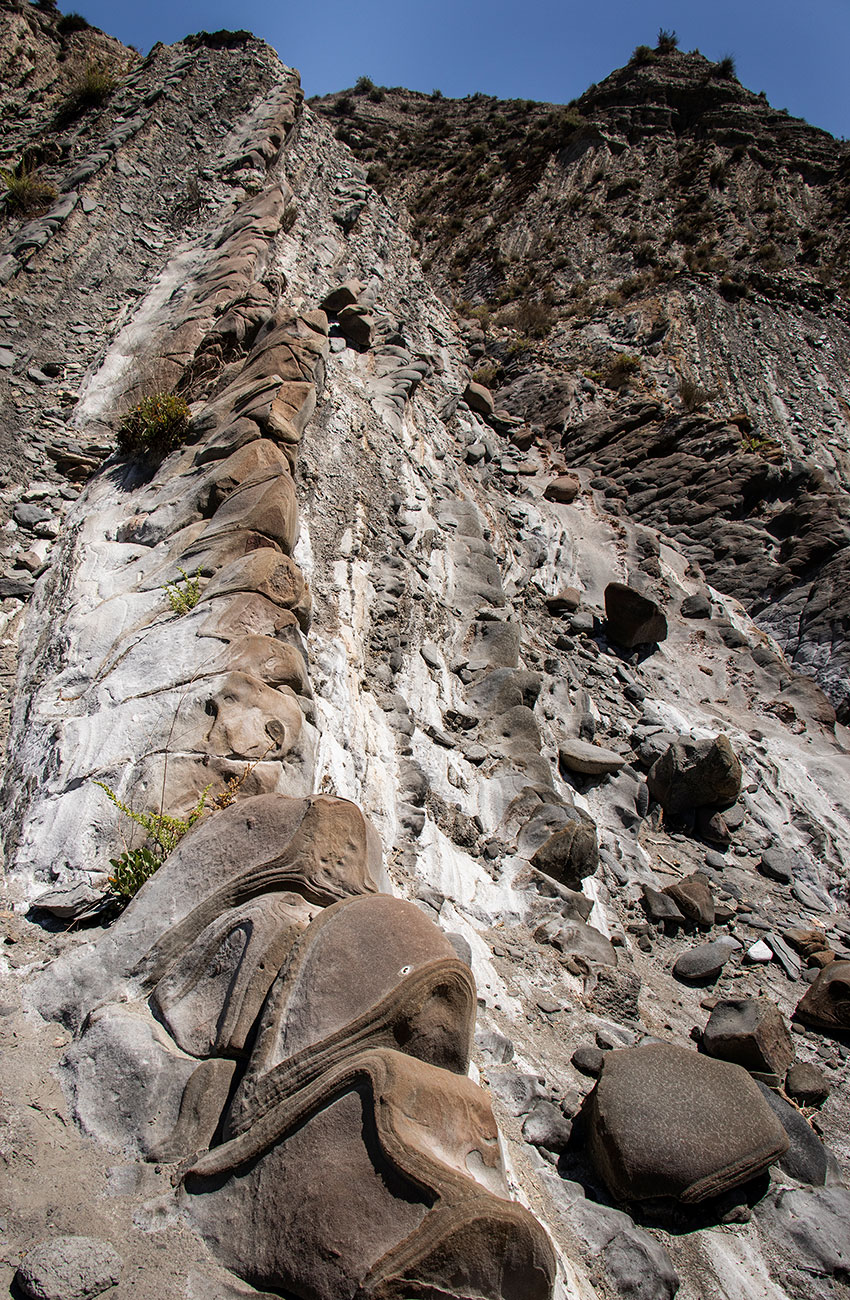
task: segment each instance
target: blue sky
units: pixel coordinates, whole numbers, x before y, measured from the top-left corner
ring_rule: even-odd
[[[611,0],[402,0],[207,0],[60,0],[60,10],[75,9],[96,25],[146,53],[157,39],[170,43],[193,31],[245,27],[272,44],[284,62],[299,68],[307,96],[349,87],[362,73],[378,83],[459,96],[475,93],[566,102],[625,62],[637,43],[654,44],[659,27],[676,29],[683,49],[699,48],[710,59],[733,53],[741,81],[754,91],[765,91],[771,103],[843,137],[850,137],[850,98],[847,66],[850,49],[850,0]]]

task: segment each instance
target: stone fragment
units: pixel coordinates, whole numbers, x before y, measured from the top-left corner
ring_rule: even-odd
[[[601,1049],[593,1045],[583,1045],[576,1049],[571,1056],[571,1063],[581,1073],[596,1078],[601,1074],[605,1055]]]
[[[762,855],[758,867],[759,872],[767,878],[781,884],[791,884],[793,880],[795,860],[792,854],[785,849],[774,847],[767,849]]]
[[[523,1122],[522,1133],[526,1141],[532,1145],[556,1152],[562,1151],[567,1145],[571,1137],[572,1127],[571,1121],[565,1117],[559,1107],[546,1100],[537,1099]]]
[[[850,960],[835,960],[822,969],[797,1006],[794,1017],[819,1029],[834,1029],[845,1030],[850,1028]]]
[[[765,997],[721,1000],[712,1011],[700,1041],[701,1049],[711,1056],[739,1064],[749,1071],[783,1075],[793,1059],[794,1049],[789,1029],[776,1005]]]
[[[645,883],[642,887],[646,912],[651,921],[660,922],[672,926],[684,924],[686,918],[672,897],[664,891],[658,890]]]
[[[806,1062],[796,1062],[789,1068],[785,1082],[785,1091],[798,1105],[811,1106],[820,1106],[830,1094],[830,1087],[823,1072],[816,1065]]]
[[[598,867],[598,846],[596,826],[588,816],[582,815],[578,820],[569,820],[562,829],[554,833],[533,855],[530,861],[532,866],[571,889],[580,889],[582,880],[594,874]]]
[[[679,1289],[680,1281],[669,1255],[661,1243],[645,1230],[635,1227],[625,1229],[612,1238],[603,1248],[601,1258],[616,1284],[618,1295],[626,1300],[673,1300]]]
[[[575,738],[570,737],[563,740],[559,746],[559,760],[562,767],[574,773],[593,776],[607,775],[619,771],[625,764],[625,759],[613,750]]]
[[[747,949],[744,960],[753,964],[765,964],[773,960],[773,953],[770,947],[762,940],[758,940]]]
[[[367,309],[359,306],[355,305],[342,308],[338,314],[338,322],[340,331],[347,341],[367,350],[371,346],[374,328],[374,319]]]
[[[348,279],[325,295],[320,304],[321,309],[330,315],[336,315],[345,308],[356,304],[363,287],[360,281],[355,279]]]
[[[544,491],[544,499],[559,504],[571,504],[576,498],[580,490],[580,481],[573,475],[562,475],[550,481]]]
[[[487,1080],[492,1091],[503,1103],[511,1114],[518,1117],[527,1114],[538,1100],[544,1100],[545,1096],[539,1079],[533,1075],[522,1073],[515,1068],[494,1069],[487,1070]]]
[[[685,598],[680,607],[682,617],[690,619],[706,619],[711,617],[712,608],[708,597],[702,593],[696,593]]]
[[[758,1086],[768,1104],[784,1128],[789,1141],[789,1148],[779,1161],[779,1167],[787,1174],[799,1181],[822,1187],[827,1179],[828,1165],[828,1154],[826,1148],[800,1111],[781,1097],[763,1082],[757,1081]]]
[[[675,1197],[685,1203],[697,1203],[747,1181],[781,1157],[789,1147],[785,1132],[748,1074],[740,1067],[667,1044],[654,1044],[605,1053],[601,1076],[592,1097],[589,1118],[589,1145],[595,1165],[614,1197],[624,1201],[642,1201],[660,1197]]]
[[[739,947],[737,941],[730,939],[721,939],[713,942],[699,945],[686,951],[678,958],[673,967],[673,974],[679,979],[688,982],[697,982],[715,980],[734,951]]]
[[[802,963],[786,942],[772,931],[764,933],[764,940],[771,949],[776,959],[790,979],[795,980],[799,978],[802,972]]]
[[[555,616],[567,613],[574,613],[579,607],[581,600],[581,593],[574,587],[560,588],[557,593],[544,599],[548,612]]]
[[[639,645],[656,644],[667,638],[667,621],[658,604],[626,584],[615,582],[607,585],[604,594],[608,638],[614,643],[630,650]]]
[[[727,737],[721,734],[713,739],[693,740],[689,738],[681,738],[673,743],[652,766],[648,776],[649,794],[660,803],[665,812],[675,815],[700,807],[724,807],[734,803],[740,794],[742,781],[741,765]]]
[[[664,888],[663,894],[671,898],[679,910],[690,923],[701,928],[710,928],[715,922],[715,905],[708,879],[702,872],[696,872]]]
[[[490,390],[483,385],[471,380],[464,389],[463,399],[472,411],[487,417],[493,414],[495,407],[494,399]]]
[[[121,1258],[107,1242],[83,1236],[65,1236],[45,1241],[29,1248],[15,1276],[15,1281],[23,1294],[34,1300],[82,1300],[99,1295],[119,1282],[123,1266]]]

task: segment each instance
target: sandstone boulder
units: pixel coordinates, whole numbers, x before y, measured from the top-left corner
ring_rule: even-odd
[[[696,872],[666,887],[662,893],[671,899],[684,917],[693,925],[703,928],[710,928],[715,922],[715,905],[708,879],[702,872]]]
[[[741,765],[727,737],[721,734],[713,739],[694,740],[683,737],[671,744],[663,755],[653,764],[648,776],[650,796],[660,803],[665,812],[676,815],[701,807],[726,807],[734,803],[740,794],[742,781]]]
[[[597,833],[595,825],[585,813],[578,818],[567,821],[563,828],[555,832],[532,856],[530,865],[571,889],[579,889],[583,879],[594,874],[599,862]]]
[[[749,1075],[741,1067],[667,1044],[652,1044],[605,1053],[602,1072],[590,1103],[589,1145],[595,1165],[614,1197],[626,1202],[671,1197],[688,1204],[703,1201],[749,1180],[780,1158],[789,1147],[785,1132]]]
[[[474,381],[470,381],[464,390],[463,399],[472,411],[487,417],[494,413],[495,405],[492,394],[488,388]]]
[[[562,767],[572,772],[584,775],[600,776],[618,772],[625,764],[625,759],[617,752],[589,742],[570,737],[562,741],[559,747],[559,761]]]
[[[846,1030],[850,1028],[850,960],[835,960],[824,967],[798,1004],[795,1013],[795,1018],[817,1028]]]
[[[682,981],[695,983],[712,981],[716,979],[734,951],[740,946],[737,941],[731,938],[727,938],[708,943],[702,944],[687,950],[679,956],[673,967],[673,975]]]
[[[580,490],[580,481],[573,475],[562,475],[548,482],[543,495],[546,500],[559,504],[571,504],[576,498]]]
[[[817,1066],[807,1062],[796,1062],[788,1071],[785,1082],[785,1093],[800,1106],[820,1106],[830,1094],[830,1086],[822,1070]]]
[[[774,1003],[764,997],[721,1000],[712,1011],[700,1041],[701,1049],[711,1056],[736,1063],[752,1072],[783,1075],[793,1059],[794,1051],[791,1035],[780,1012]]]
[[[614,643],[628,649],[647,644],[656,644],[666,639],[668,630],[666,618],[657,603],[626,584],[615,582],[607,585],[604,594],[608,638]]]

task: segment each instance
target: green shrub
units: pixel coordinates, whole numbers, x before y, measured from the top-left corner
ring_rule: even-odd
[[[488,388],[492,388],[496,386],[501,376],[501,367],[497,365],[489,364],[480,367],[473,372],[472,377],[473,381]]]
[[[77,32],[90,29],[90,25],[86,19],[79,13],[73,11],[61,16],[56,26],[59,33],[63,35],[68,35]]]
[[[551,306],[541,302],[526,300],[517,305],[512,314],[511,324],[526,336],[533,338],[542,339],[550,332],[557,318],[557,314]]]
[[[644,43],[636,46],[632,54],[630,62],[638,66],[646,65],[656,61],[656,55],[652,48]]]
[[[118,449],[126,455],[139,454],[163,458],[186,440],[189,424],[189,409],[185,400],[171,393],[159,392],[144,399],[122,418],[118,431]]]
[[[736,74],[736,66],[734,57],[729,53],[720,59],[715,65],[714,69],[717,76],[726,79],[734,78]]]
[[[660,27],[658,34],[656,48],[657,52],[663,54],[670,54],[678,48],[678,37],[675,30],[668,30]]]
[[[7,189],[3,199],[7,212],[23,216],[36,215],[44,211],[57,196],[56,188],[42,179],[34,168],[30,171],[22,161],[14,170],[0,169],[0,180]]]
[[[107,68],[99,64],[90,64],[83,75],[73,84],[62,108],[62,116],[73,117],[91,108],[100,106],[107,100],[117,85],[116,79]]]
[[[616,353],[608,362],[603,373],[603,381],[608,388],[616,391],[624,387],[634,375],[640,372],[640,359],[636,356],[625,353]]]
[[[191,577],[184,569],[180,568],[181,579],[175,582],[165,584],[163,587],[172,610],[176,613],[181,615],[190,612],[199,602],[201,598],[200,569]]]
[[[354,88],[355,93],[360,94],[368,94],[377,89],[376,85],[369,77],[364,75],[359,77],[356,82]]]
[[[122,802],[106,783],[96,780],[96,785],[102,789],[113,804],[127,817],[146,831],[148,839],[142,847],[133,849],[128,848],[117,858],[109,860],[114,872],[108,881],[117,901],[126,905],[174,849],[182,837],[203,816],[209,785],[203,790],[194,809],[186,818],[176,818],[163,813],[138,813]]]

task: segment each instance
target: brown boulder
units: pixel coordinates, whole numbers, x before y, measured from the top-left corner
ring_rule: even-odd
[[[572,889],[579,889],[583,879],[594,874],[598,867],[598,844],[596,826],[586,814],[580,814],[580,819],[568,822],[562,829],[555,832],[534,854],[530,860],[533,867]]]
[[[741,765],[727,737],[721,734],[713,739],[692,740],[688,738],[679,738],[654,763],[647,777],[650,796],[661,804],[665,812],[676,815],[701,807],[727,807],[734,803],[740,794],[742,782]]]
[[[850,1030],[850,960],[834,960],[824,967],[798,1004],[794,1014],[796,1018],[817,1028]]]
[[[463,399],[472,411],[487,417],[493,414],[495,407],[493,397],[489,389],[474,381],[470,381],[464,390]]]
[[[665,888],[662,892],[673,900],[681,913],[689,922],[701,928],[711,928],[715,922],[715,910],[714,901],[707,877],[703,873],[697,872]]]
[[[571,504],[576,498],[580,490],[580,481],[574,475],[562,475],[550,481],[547,485],[543,495],[546,500],[560,504]]]
[[[784,1074],[794,1057],[794,1050],[791,1035],[780,1012],[774,1003],[764,998],[745,998],[720,1001],[712,1011],[700,1041],[701,1049],[710,1056],[733,1062],[752,1072],[779,1075]]]
[[[665,1043],[605,1052],[603,1070],[590,1102],[590,1148],[594,1163],[612,1194],[626,1203],[670,1196],[686,1203],[697,1203],[744,1183],[779,1159],[789,1147],[787,1136],[748,1073],[739,1066]]]

